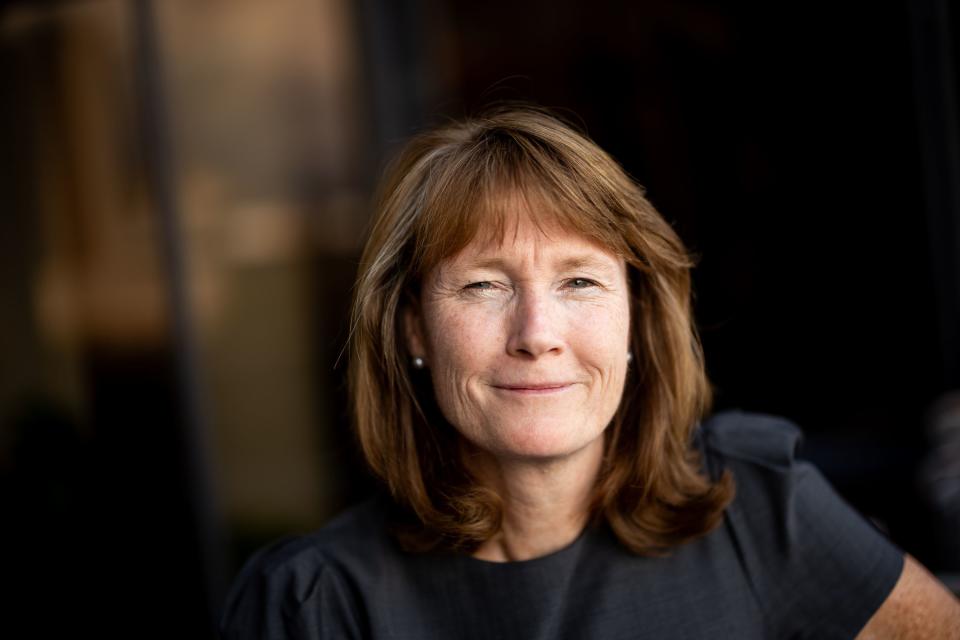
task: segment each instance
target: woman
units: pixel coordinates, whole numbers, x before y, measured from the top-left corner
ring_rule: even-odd
[[[421,135],[409,143],[386,175],[356,286],[351,343],[351,389],[361,450],[390,495],[356,507],[313,535],[276,544],[250,559],[229,598],[221,631],[228,638],[753,638],[960,637],[960,606],[938,583],[842,502],[813,467],[793,459],[800,432],[784,420],[732,412],[703,421],[711,396],[690,311],[690,260],[680,240],[619,166],[587,138],[547,112],[504,108]]]

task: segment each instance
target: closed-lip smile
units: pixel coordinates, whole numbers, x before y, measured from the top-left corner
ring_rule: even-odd
[[[493,385],[495,388],[513,393],[533,395],[546,394],[559,392],[565,390],[574,384],[571,382],[522,382],[513,384],[497,384]]]

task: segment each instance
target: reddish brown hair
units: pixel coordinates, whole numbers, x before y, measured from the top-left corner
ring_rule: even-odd
[[[715,527],[734,492],[728,473],[714,483],[704,475],[699,453],[691,446],[691,432],[710,406],[711,395],[690,307],[692,261],[678,236],[644,196],[644,192],[611,157],[573,127],[542,109],[499,108],[476,118],[443,126],[411,139],[387,171],[378,196],[372,229],[361,260],[352,313],[350,384],[358,437],[366,460],[410,518],[397,534],[405,549],[472,551],[500,529],[501,501],[490,489],[481,486],[462,463],[460,438],[437,409],[429,376],[412,372],[401,329],[402,309],[413,298],[424,274],[473,240],[481,226],[503,229],[503,196],[511,192],[550,206],[526,208],[534,215],[554,217],[562,226],[591,238],[626,261],[631,285],[631,347],[635,357],[619,409],[605,433],[605,454],[592,505],[595,520],[605,520],[625,546],[639,554],[654,554],[701,535]]]

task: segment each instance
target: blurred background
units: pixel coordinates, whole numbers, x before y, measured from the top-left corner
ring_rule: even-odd
[[[384,163],[410,134],[441,119],[469,114],[494,101],[528,99],[578,122],[634,175],[698,257],[696,309],[719,407],[788,415],[807,431],[804,455],[818,464],[846,498],[955,589],[960,565],[960,190],[956,47],[957,21],[946,0],[761,3],[719,0],[572,1],[362,0],[21,0],[0,5],[0,556],[0,619],[22,638],[89,631],[99,637],[209,638],[227,587],[253,549],[279,536],[311,530],[373,488],[353,448],[345,397],[346,315],[373,189]]]

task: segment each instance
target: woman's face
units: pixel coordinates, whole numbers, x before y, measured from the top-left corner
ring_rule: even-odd
[[[459,253],[443,262],[425,277],[418,309],[409,309],[405,317],[409,352],[424,359],[429,368],[438,405],[449,422],[473,444],[499,458],[556,458],[570,455],[598,442],[620,403],[626,374],[630,324],[629,293],[624,261],[588,239],[557,228],[538,229],[526,215],[516,214],[501,242],[475,240]]]

